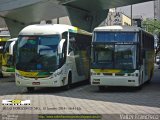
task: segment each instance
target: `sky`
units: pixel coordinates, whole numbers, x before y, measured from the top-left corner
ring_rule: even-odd
[[[136,4],[135,3],[132,7],[133,14],[132,12],[133,16],[133,17],[138,15],[139,16],[140,15],[144,17],[142,18],[154,18],[154,2],[152,1],[150,2],[148,2]],[[122,12],[130,17],[131,13],[131,7],[130,6],[127,6],[123,7],[117,8],[117,12],[118,11]]]

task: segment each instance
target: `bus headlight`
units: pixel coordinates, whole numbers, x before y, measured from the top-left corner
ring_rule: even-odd
[[[128,76],[134,76],[138,77],[140,75],[137,73],[129,73]]]
[[[138,77],[140,75],[137,73],[135,73],[136,77]]]
[[[16,72],[15,76],[21,79],[23,79],[23,77],[17,73]]]
[[[16,75],[15,73],[16,77],[20,77],[20,76],[17,72]]]

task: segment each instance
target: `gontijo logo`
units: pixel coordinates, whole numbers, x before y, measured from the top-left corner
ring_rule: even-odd
[[[13,100],[2,100],[2,105],[30,105],[31,101],[30,103],[30,100],[20,100],[17,99]]]

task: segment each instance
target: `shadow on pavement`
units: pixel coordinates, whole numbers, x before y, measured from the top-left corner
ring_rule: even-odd
[[[11,92],[1,93],[0,91],[0,95],[13,95],[17,94],[28,95],[32,94],[33,95],[40,95],[42,94],[45,98],[45,96],[50,95],[62,97],[67,97],[71,98],[84,99],[91,100],[108,102],[119,103],[127,104],[132,105],[147,106],[152,107],[156,107],[160,108],[160,74],[160,70],[156,69],[155,72],[155,74],[150,84],[144,84],[142,87],[142,89],[138,90],[134,88],[128,87],[111,87],[107,88],[102,92],[100,92],[96,86],[89,86],[87,82],[83,82],[76,84],[72,85],[71,89],[67,90],[65,90],[61,87],[57,88],[40,88],[36,89],[33,93],[28,93],[25,88],[21,89],[16,87],[15,89],[20,89],[20,91],[15,92],[17,93],[10,91]]]
[[[138,89],[130,87],[111,87],[107,88],[102,92],[101,93],[98,89],[98,87],[86,85],[82,87],[80,84],[80,86],[78,85],[67,91],[63,91],[62,89],[57,89],[56,93],[53,88],[53,91],[48,93],[48,90],[46,94],[51,94],[57,96],[67,97],[72,98],[84,99],[91,100],[108,102],[121,103],[133,105],[147,106],[152,107],[156,107],[160,108],[160,74],[160,70],[157,70],[156,68],[154,77],[153,77],[151,82],[148,85],[147,83],[143,85],[141,89]],[[43,89],[41,92],[43,92],[44,93]],[[36,93],[40,93],[40,91]],[[54,94],[53,92],[54,90]]]

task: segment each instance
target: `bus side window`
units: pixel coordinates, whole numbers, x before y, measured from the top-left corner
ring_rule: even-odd
[[[19,41],[16,41],[13,47],[13,64],[15,67],[16,60],[16,56],[17,46],[17,42]]]
[[[89,46],[86,48],[87,54],[89,57],[90,59],[91,55],[91,47]]]
[[[71,42],[69,42],[69,54],[72,50],[73,52],[73,47]]]
[[[65,42],[64,43],[62,53],[63,51],[65,56],[66,55],[67,49],[67,44],[68,36],[68,32],[64,32],[62,35],[62,39],[65,39]]]
[[[75,35],[76,37],[75,33],[69,33],[69,54],[72,50],[73,52],[76,48],[75,41],[76,43]]]

